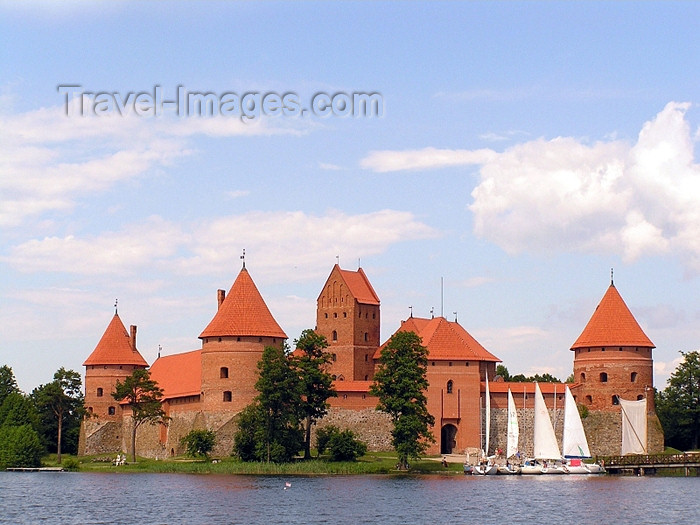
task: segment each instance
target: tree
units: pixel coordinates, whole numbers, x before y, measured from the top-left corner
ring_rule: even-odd
[[[4,425],[0,427],[0,469],[4,469],[8,467],[25,467],[29,468],[41,466],[41,457],[44,450],[36,430],[29,424],[15,426],[13,425]]]
[[[14,393],[21,393],[17,385],[16,379],[12,370],[9,366],[3,365],[0,369],[0,407],[8,395]]]
[[[328,347],[326,338],[310,329],[303,331],[295,343],[298,354],[292,357],[292,363],[298,374],[300,382],[301,403],[299,407],[305,420],[305,435],[304,458],[311,459],[310,449],[312,425],[326,414],[330,405],[327,400],[331,397],[336,397],[337,393],[333,387],[332,375],[326,370],[331,361],[331,355],[323,350]]]
[[[496,375],[502,377],[503,381],[507,382],[511,381],[511,377],[508,370],[505,366],[501,364],[496,366],[496,372],[495,370]]]
[[[319,455],[329,449],[330,461],[354,461],[367,452],[367,448],[366,444],[356,438],[355,434],[350,429],[342,430],[333,425],[329,425],[317,430],[316,435]]]
[[[303,446],[303,434],[300,427],[301,405],[300,380],[284,348],[270,346],[265,348],[261,359],[258,364],[259,376],[255,386],[259,393],[254,402],[243,410],[238,419],[238,430],[234,437],[234,452],[243,459],[272,462],[289,462]]]
[[[656,411],[664,430],[666,444],[684,450],[697,450],[700,443],[700,351],[680,352],[684,359],[671,374],[666,389],[656,395]]]
[[[27,424],[31,426],[37,433],[41,427],[37,411],[31,399],[19,392],[15,392],[8,395],[0,407],[0,426],[21,426]]]
[[[210,430],[193,430],[181,439],[181,444],[186,447],[186,452],[188,456],[195,457],[204,457],[205,461],[209,459],[209,454],[213,449],[216,442],[216,436],[214,432]]]
[[[152,424],[167,424],[168,419],[162,408],[163,391],[154,380],[150,379],[150,372],[145,369],[135,369],[131,375],[125,378],[123,382],[117,381],[112,397],[119,402],[126,401],[127,406],[132,409],[132,433],[131,437],[132,451],[132,462],[136,462],[136,435],[138,427],[145,423]]]
[[[45,435],[55,436],[57,463],[61,463],[62,444],[64,440],[63,433],[64,427],[72,432],[72,445],[77,445],[76,440],[81,418],[84,414],[81,376],[78,372],[61,367],[54,375],[54,380],[50,383],[37,387],[32,393],[32,397],[43,421],[42,430]]]
[[[369,393],[379,398],[377,408],[390,416],[393,424],[392,435],[392,444],[399,457],[398,469],[408,469],[408,458],[418,458],[434,440],[430,427],[434,424],[434,417],[427,411],[427,399],[425,392],[428,386],[427,373],[427,350],[421,343],[420,337],[414,333],[404,331],[395,333],[381,351],[379,362],[380,366],[374,377]]]

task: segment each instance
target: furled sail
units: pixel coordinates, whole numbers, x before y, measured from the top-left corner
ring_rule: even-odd
[[[490,430],[490,414],[491,410],[490,403],[490,393],[489,388],[488,375],[486,375],[486,388],[485,411],[485,446],[484,451],[487,456],[489,452]]]
[[[516,454],[518,450],[519,429],[517,412],[510,387],[508,390],[508,412],[507,441],[506,457],[509,458]]]
[[[565,410],[564,415],[563,452],[564,457],[573,458],[591,457],[591,456],[582,422],[573,396],[570,391],[568,385],[565,388]]]

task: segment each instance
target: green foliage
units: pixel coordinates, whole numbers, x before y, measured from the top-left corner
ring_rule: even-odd
[[[502,377],[503,381],[507,382],[511,381],[511,377],[509,373],[507,368],[503,365],[502,364],[496,366],[496,372],[495,370],[496,375]]]
[[[167,424],[168,419],[162,408],[163,391],[151,377],[149,371],[145,369],[135,369],[131,375],[125,378],[123,382],[117,381],[112,397],[118,402],[125,401],[132,411],[132,461],[136,463],[136,435],[138,427],[145,423],[152,424]]]
[[[427,349],[422,346],[420,337],[412,332],[397,332],[382,349],[379,362],[380,366],[376,373],[369,393],[379,398],[378,409],[389,414],[393,422],[392,443],[399,457],[399,468],[407,469],[409,458],[418,458],[427,448],[429,443],[435,441],[429,427],[434,424],[434,417],[427,411],[427,399],[425,392],[428,386],[427,375]]]
[[[0,407],[7,396],[13,393],[20,393],[13,371],[10,366],[4,365],[0,368]]]
[[[82,384],[80,373],[61,367],[54,375],[54,380],[50,383],[38,387],[32,392],[31,396],[38,411],[41,421],[41,435],[49,450],[57,452],[57,463],[61,463],[62,448],[65,443],[68,453],[77,453],[80,422],[85,412],[83,403]]]
[[[189,457],[203,457],[208,460],[209,458],[209,454],[214,448],[216,441],[216,436],[214,432],[210,430],[193,430],[181,439],[181,444],[186,447],[186,452]]]
[[[41,459],[44,449],[41,444],[38,433],[28,424],[16,426],[5,425],[0,428],[0,469],[4,469],[10,467],[23,467],[28,468],[39,467],[41,463]]]
[[[681,352],[683,359],[669,379],[666,389],[656,394],[655,398],[657,414],[664,430],[666,444],[682,450],[697,450],[700,443],[700,351],[692,351],[687,353]]]
[[[266,347],[258,364],[259,376],[255,386],[259,393],[254,403],[248,406],[240,415],[238,423],[239,427],[234,437],[234,454],[247,461],[288,462],[302,449],[304,438],[300,425],[302,399],[300,378],[284,348],[274,347]]]
[[[317,451],[319,456],[325,453],[328,443],[331,437],[336,433],[340,432],[340,430],[337,426],[333,425],[328,425],[321,428],[316,429],[316,435]]]
[[[577,408],[581,419],[583,419],[587,418],[589,414],[589,410],[587,406],[578,403]]]
[[[331,461],[354,461],[359,457],[367,453],[367,445],[357,439],[354,433],[350,430],[342,430],[334,425],[330,425],[317,429],[316,436],[317,448],[319,455],[324,454],[328,449]]]
[[[62,465],[63,469],[69,471],[78,471],[80,468],[80,463],[78,459],[73,457],[68,457],[63,460]]]
[[[548,373],[542,374],[536,374],[532,376],[525,376],[524,374],[510,375],[507,368],[503,365],[497,365],[496,370],[496,375],[500,375],[505,382],[529,382],[552,383],[561,383],[561,381],[557,378]],[[573,382],[573,373],[567,380],[567,382]]]
[[[331,355],[324,351],[328,346],[326,338],[310,329],[302,331],[300,338],[294,341],[298,352],[291,358],[292,364],[300,380],[299,384],[301,397],[299,408],[302,412],[301,416],[304,420],[305,431],[304,454],[305,459],[310,459],[311,426],[327,413],[329,407],[328,398],[338,396],[333,386],[332,375],[326,370],[331,361]]]
[[[39,416],[31,399],[19,392],[15,392],[8,395],[0,408],[0,426],[19,426],[28,424],[37,432],[40,428]]]

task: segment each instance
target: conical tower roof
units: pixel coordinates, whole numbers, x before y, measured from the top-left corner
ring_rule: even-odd
[[[612,282],[583,331],[571,348],[572,350],[580,348],[615,346],[630,346],[652,348],[656,347],[643,331]]]
[[[260,293],[245,267],[240,272],[229,292],[220,306],[215,316],[198,338],[215,337],[240,336],[275,337],[286,339],[288,337],[273,317]]]
[[[125,327],[117,313],[115,314],[94,350],[83,364],[84,366],[95,365],[131,365],[147,367],[148,365],[137,349],[133,348],[130,337]]]

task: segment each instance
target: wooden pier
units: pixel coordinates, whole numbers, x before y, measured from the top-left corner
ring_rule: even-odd
[[[660,470],[668,470],[675,469],[683,472],[685,476],[697,476],[700,469],[700,453],[683,453],[679,454],[628,455],[624,456],[602,456],[595,458],[599,461],[603,462],[606,470],[612,474],[630,474],[639,475],[654,474]]]
[[[34,468],[26,467],[8,467],[5,471],[20,472],[62,472],[65,470],[61,467],[32,467]]]

